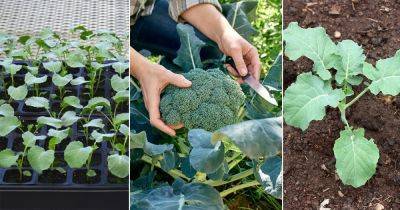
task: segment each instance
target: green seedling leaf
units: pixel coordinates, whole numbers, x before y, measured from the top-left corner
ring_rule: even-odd
[[[395,96],[400,93],[400,50],[396,52],[395,56],[390,58],[384,59],[377,61],[376,66],[376,70],[370,63],[365,63],[363,70],[363,74],[369,79],[373,81],[369,87],[371,93],[376,95],[380,92],[386,95],[390,95]]]
[[[43,108],[47,110],[49,110],[49,100],[43,97],[31,97],[29,98],[25,101],[25,103],[28,107],[29,106],[37,108]]]
[[[84,107],[84,110],[95,110],[97,106],[98,107],[105,107],[110,108],[111,106],[110,102],[105,98],[101,97],[95,97],[91,99],[90,99],[87,105],[87,106]]]
[[[17,164],[16,160],[17,161],[19,157],[19,155],[14,153],[11,149],[5,149],[1,151],[0,152],[0,168],[9,168],[14,165],[18,165]]]
[[[103,129],[105,126],[105,124],[104,124],[102,119],[93,119],[87,123],[82,126],[86,128],[90,127],[93,127]]]
[[[4,104],[0,106],[0,115],[4,116],[5,117],[14,116],[14,110],[12,106],[8,104]]]
[[[121,103],[125,101],[128,101],[130,96],[129,90],[125,90],[117,92],[115,96],[113,96],[113,100],[117,103]]]
[[[60,72],[62,67],[62,62],[58,61],[51,61],[43,63],[43,67],[47,70],[51,72],[56,73]]]
[[[7,116],[5,117],[0,117],[0,137],[4,137],[6,136],[15,129],[19,127],[21,124],[21,123],[17,117],[13,116]]]
[[[282,158],[278,156],[274,156],[267,159],[263,164],[256,168],[255,169],[255,176],[257,180],[261,183],[266,193],[270,194],[279,199],[282,199],[282,185],[283,177],[282,162]]]
[[[231,25],[240,35],[246,39],[246,40],[251,41],[251,37],[257,34],[257,30],[256,30],[252,27],[251,23],[246,14],[253,13],[254,13],[257,7],[257,1],[240,1],[232,4],[225,4],[221,7],[223,7],[223,12]]]
[[[111,173],[116,176],[120,178],[124,178],[128,176],[129,174],[129,167],[130,161],[128,156],[124,155],[121,155],[116,154],[108,156],[107,161],[108,159],[108,168]]]
[[[33,146],[28,152],[27,157],[30,164],[33,169],[40,174],[41,174],[43,170],[45,170],[49,169],[53,162],[55,157],[54,156],[54,152],[53,150],[49,150],[45,151],[42,147],[37,146]]]
[[[114,119],[113,117],[113,124],[117,126],[118,126],[125,122],[129,121],[129,113],[119,113],[121,114],[117,114],[115,117]]]
[[[17,100],[21,100],[25,99],[28,93],[28,89],[26,85],[22,85],[18,87],[16,87],[10,86],[7,90],[9,96],[13,99],[19,101]]]
[[[107,139],[114,137],[115,135],[114,133],[104,134],[97,132],[97,130],[95,130],[91,133],[91,137],[98,143],[99,143]]]
[[[33,75],[37,75],[39,70],[39,67],[35,66],[26,66],[27,70],[28,68],[29,73],[31,73]],[[47,81],[47,77],[46,77],[46,78]],[[39,79],[38,81],[40,81]],[[45,75],[46,76],[48,76],[46,75]]]
[[[46,117],[42,116],[38,118],[37,121],[38,124],[47,125],[58,129],[62,127],[63,126],[63,122],[62,120],[50,117]]]
[[[325,110],[326,106],[337,107],[339,103],[345,96],[342,90],[338,89],[333,90],[329,81],[325,82],[320,78],[309,73],[303,73],[297,77],[296,82],[289,86],[286,91],[285,96],[283,100],[284,116],[286,123],[289,125],[301,128],[302,130],[306,130],[312,120],[321,120],[325,115]]]
[[[93,177],[97,175],[96,171],[95,171],[91,169],[89,169],[86,174],[88,177]]]
[[[3,66],[5,70],[5,72],[7,72],[9,74],[14,75],[19,71],[22,69],[22,65],[18,65],[10,63],[5,64],[3,61]]]
[[[85,67],[86,61],[87,63],[87,58],[80,51],[78,52],[72,52],[68,54],[65,62],[69,67],[76,68]]]
[[[265,158],[271,157],[276,155],[281,152],[282,148],[282,120],[281,116],[276,118],[271,118],[256,120],[251,120],[232,125],[229,125],[218,130],[214,133],[212,138],[214,142],[222,139],[226,136],[247,156],[252,159]]]
[[[80,103],[80,101],[78,97],[74,96],[66,96],[68,97],[64,97],[63,101],[61,106],[64,108],[68,107],[69,106],[79,109],[82,109],[83,107]]]
[[[131,77],[127,76],[124,78],[119,77],[121,76],[115,75],[111,77],[111,85],[114,91],[118,92],[123,91],[128,89],[130,84],[130,78]]]
[[[69,136],[70,132],[70,128],[66,128],[68,129],[60,130],[50,129],[47,134],[48,136],[52,137],[49,142],[49,149],[50,147],[53,151],[54,150],[56,145],[60,143]]]
[[[83,147],[83,143],[79,141],[71,141],[67,146],[64,152],[64,156],[65,160],[70,167],[73,168],[80,168],[85,164],[93,150],[93,148],[89,146],[85,147]]]
[[[46,82],[48,77],[47,75],[40,77],[35,77],[32,73],[28,72],[25,76],[25,80],[24,78],[26,84],[28,85],[39,84]]]
[[[338,84],[342,84],[344,81],[352,85],[358,85],[362,82],[362,78],[356,75],[362,74],[362,69],[366,56],[364,55],[362,47],[358,45],[358,44],[351,40],[345,40],[338,43],[337,48],[338,49],[337,53],[340,57],[335,65],[337,72],[335,78]]]
[[[126,137],[130,136],[129,135],[129,133],[130,131],[128,126],[124,124],[122,124],[119,129],[120,134],[121,133]]]
[[[66,112],[65,112],[61,118],[62,122],[64,127],[67,127],[71,126],[75,123],[80,119],[82,118],[75,115],[77,114],[73,111],[68,111]]]
[[[71,80],[70,84],[74,86],[82,85],[83,84],[87,83],[89,82],[85,80],[84,77],[78,77],[76,78]]]
[[[184,71],[188,71],[192,69],[198,68],[202,68],[203,66],[200,55],[200,49],[206,44],[198,38],[195,34],[193,27],[189,25],[183,24],[178,24],[177,29],[180,39],[181,45],[177,53],[177,57],[172,61],[177,65],[181,67]]]
[[[68,74],[64,76],[64,77],[60,75],[55,73],[56,74],[53,74],[52,78],[52,82],[58,87],[65,87],[73,78],[72,74]]]
[[[30,177],[32,176],[32,173],[28,170],[24,170],[22,174],[25,176]]]
[[[340,138],[335,141],[335,144],[333,149],[336,160],[336,166],[337,172],[340,178],[344,184],[353,186],[354,187],[359,187],[365,184],[375,173],[379,156],[379,151],[377,146],[373,141],[373,139],[369,140],[364,137],[364,129],[360,128],[353,131],[351,129],[347,129],[340,132]]]
[[[191,164],[195,170],[208,174],[215,173],[222,164],[224,160],[224,154],[225,150],[224,146],[221,141],[216,142],[214,146],[212,143],[212,133],[201,129],[191,129],[188,134],[188,139],[190,143],[193,148],[189,155]]]
[[[127,62],[116,62],[112,64],[112,67],[117,73],[122,74],[129,68],[129,63]]]
[[[289,24],[288,28],[283,31],[283,38],[286,43],[285,52],[289,59],[294,61],[303,56],[304,56],[310,59],[315,63],[313,69],[323,80],[327,80],[331,78],[331,73],[327,70],[333,67],[337,59],[335,54],[337,53],[337,49],[334,43],[326,33],[325,29],[321,27],[304,29],[298,26],[298,23],[294,22]]]
[[[37,136],[32,133],[29,131],[22,133],[23,144],[27,147],[33,147],[35,144],[37,140],[45,140],[46,138],[46,136]]]
[[[142,131],[142,132],[135,134],[137,133],[131,133],[130,142],[130,149],[143,149],[145,144],[147,141],[147,139],[146,132]]]

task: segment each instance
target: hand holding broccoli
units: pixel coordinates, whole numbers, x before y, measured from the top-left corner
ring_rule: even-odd
[[[191,86],[191,82],[182,75],[176,74],[166,69],[162,66],[158,64],[153,63],[135,51],[136,50],[131,49],[131,56],[133,56],[131,63],[131,70],[133,75],[139,80],[142,89],[145,106],[149,113],[150,119],[150,123],[155,127],[168,134],[168,135],[175,136],[176,134],[175,129],[182,127],[181,124],[170,126],[167,125],[162,121],[159,109],[161,92],[165,89],[164,88],[170,84],[182,88],[187,88]]]

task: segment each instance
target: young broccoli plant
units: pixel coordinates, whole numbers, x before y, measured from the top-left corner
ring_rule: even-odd
[[[394,96],[400,93],[400,50],[393,57],[377,61],[376,67],[366,62],[363,50],[358,44],[350,40],[345,40],[335,44],[321,27],[305,29],[299,27],[297,23],[290,23],[288,27],[284,32],[284,39],[286,43],[285,53],[289,59],[296,60],[304,55],[315,63],[311,72],[300,74],[295,82],[287,88],[284,98],[284,117],[287,124],[305,130],[309,127],[310,122],[314,120],[322,120],[325,115],[325,110],[327,106],[339,109],[342,121],[345,125],[345,130],[340,132],[340,136],[336,141],[333,149],[336,160],[336,170],[343,183],[355,187],[359,187],[365,184],[375,173],[379,156],[379,151],[373,139],[365,139],[363,128],[355,128],[350,125],[346,117],[346,110],[365,94],[369,92],[375,95],[380,93]],[[361,85],[364,75],[371,82],[364,82],[365,88],[354,97],[353,87]],[[336,69],[336,74],[332,75],[330,69]],[[353,98],[348,100],[349,96]]]

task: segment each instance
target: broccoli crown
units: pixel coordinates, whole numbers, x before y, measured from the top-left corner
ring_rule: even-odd
[[[224,126],[237,122],[237,114],[245,99],[245,95],[236,81],[235,81],[218,69],[211,69],[206,71],[202,69],[194,69],[189,72],[182,74],[193,83],[190,88],[180,88],[170,85],[166,88],[160,103],[160,108],[164,121],[168,124],[175,125],[181,123],[186,127],[190,129],[199,128],[209,131],[214,131]]]

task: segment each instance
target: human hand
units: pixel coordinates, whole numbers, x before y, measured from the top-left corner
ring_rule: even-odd
[[[162,121],[161,116],[159,109],[160,101],[160,96],[165,87],[170,84],[183,88],[187,88],[191,86],[191,82],[179,74],[176,74],[168,70],[162,66],[158,64],[152,62],[143,57],[140,65],[136,65],[134,71],[134,75],[140,82],[144,98],[144,102],[147,110],[148,110],[150,118],[150,123],[155,127],[171,136],[177,135],[174,129],[178,129],[184,126],[182,124],[176,125],[167,125]]]
[[[236,69],[227,63],[226,66],[227,70],[233,75],[238,77],[238,83],[244,83],[240,76],[245,76],[249,73],[254,76],[258,81],[260,77],[260,70],[261,66],[257,49],[253,46],[246,40],[242,37],[234,30],[228,30],[221,34],[217,42],[220,49],[224,54],[233,58],[236,68]]]

